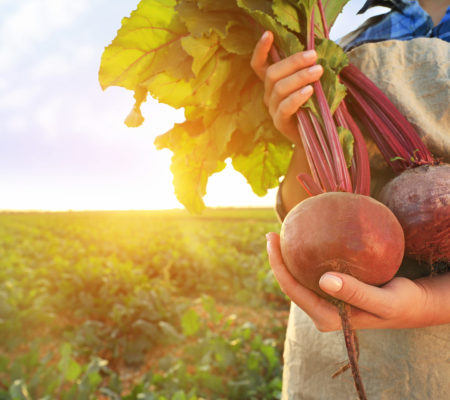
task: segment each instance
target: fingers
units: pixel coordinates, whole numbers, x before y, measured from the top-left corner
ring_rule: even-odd
[[[389,316],[392,305],[395,300],[391,297],[389,291],[378,287],[366,284],[348,275],[335,272],[324,274],[319,281],[319,285],[322,290],[332,296],[364,311],[379,317],[384,318]]]
[[[312,83],[320,79],[323,73],[323,68],[319,65],[307,66],[316,61],[316,54],[314,51],[298,53],[268,67],[266,72],[264,100],[272,117],[275,127],[291,139],[297,136],[295,119],[292,118],[301,106],[303,106],[313,93]]]
[[[278,81],[274,86],[271,92],[265,91],[265,101],[269,108],[269,112],[273,117],[275,125],[278,128],[285,125],[292,116],[311,96],[313,92],[313,88],[311,84],[319,79],[323,73],[323,68],[319,65],[315,65],[309,68],[301,70]]]
[[[338,314],[335,307],[326,300],[317,295],[317,294],[298,283],[286,268],[283,261],[280,248],[280,239],[278,235],[270,232],[267,236],[267,250],[269,257],[269,262],[282,291],[296,304],[306,312],[313,320],[320,331],[328,331],[340,328],[340,322]]]
[[[265,92],[267,96],[265,100],[269,107],[269,110],[272,111],[280,106],[283,99],[287,99],[290,94],[300,94],[302,90],[320,78],[323,73],[323,68],[319,65],[315,65],[306,69],[303,69],[277,81],[269,92],[267,89]],[[311,90],[308,97],[312,94],[312,90]]]
[[[267,236],[267,250],[269,258],[269,262],[271,266],[275,276],[283,292],[289,296],[288,292],[296,293],[298,291],[303,292],[303,288],[301,286],[292,276],[288,271],[285,266],[282,257],[280,247],[280,240],[279,235],[270,232]]]
[[[310,85],[308,85],[294,92],[284,99],[280,101],[280,103],[271,107],[272,109],[273,121],[276,128],[281,131],[286,130],[286,125],[288,125],[292,118],[292,117],[306,101],[310,98],[313,93],[313,87]],[[298,135],[297,131],[295,131],[295,135]]]
[[[252,56],[250,64],[252,68],[261,80],[264,80],[269,63],[269,54],[273,41],[273,35],[270,31],[266,31],[256,45],[254,50]]]
[[[276,63],[270,65],[267,69],[265,79],[265,92],[270,93],[275,92],[276,96],[283,97],[288,93],[301,87],[318,80],[323,72],[321,65],[314,65],[318,56],[314,50],[311,50],[294,54]]]
[[[272,32],[266,31],[256,45],[252,55],[251,66],[260,79],[264,81],[264,100],[269,109],[269,112],[277,129],[284,134],[295,143],[298,139],[297,125],[296,121],[293,117],[297,110],[309,99],[313,92],[312,83],[320,79],[323,73],[323,68],[319,65],[314,65],[317,60],[317,53],[313,50],[300,52],[278,61],[271,64],[270,54],[274,39]]]

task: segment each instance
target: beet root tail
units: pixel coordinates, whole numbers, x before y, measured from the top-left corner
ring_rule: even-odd
[[[358,362],[359,351],[356,333],[352,328],[350,322],[350,316],[351,310],[349,305],[340,301],[338,305],[339,314],[340,314],[347,352],[349,359],[349,363],[352,373],[356,390],[358,394],[359,400],[367,400],[367,398],[360,374]]]

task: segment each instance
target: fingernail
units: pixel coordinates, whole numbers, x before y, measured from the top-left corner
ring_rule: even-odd
[[[263,41],[267,40],[269,36],[269,31],[265,31],[261,37],[261,39],[259,40]]]
[[[343,283],[342,279],[334,275],[326,273],[320,278],[319,282],[319,286],[324,290],[331,292],[337,292],[342,288],[343,284]]]
[[[303,55],[304,59],[309,60],[311,60],[315,58],[316,56],[316,51],[314,50],[310,50],[303,52]]]
[[[312,73],[316,73],[320,71],[322,71],[322,66],[320,65],[315,65],[311,67],[308,70],[308,72]]]
[[[270,233],[267,233],[266,236],[266,240],[269,241],[270,239]]]
[[[299,91],[301,95],[306,95],[312,92],[313,88],[311,85],[308,85],[304,87]]]

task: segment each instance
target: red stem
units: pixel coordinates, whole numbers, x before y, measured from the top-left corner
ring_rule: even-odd
[[[323,193],[323,190],[319,187],[311,176],[305,173],[302,173],[297,176],[297,180],[298,180],[305,190],[310,196],[314,196]]]
[[[316,98],[318,103],[329,145],[334,165],[334,170],[336,174],[338,190],[349,192],[352,192],[352,186],[345,159],[343,151],[340,144],[338,132],[335,124],[320,81],[318,81],[313,83]],[[308,45],[307,49],[310,50],[314,49],[314,9],[313,7],[311,14],[309,35],[307,39]]]
[[[347,87],[351,95],[356,101],[354,109],[362,123],[365,125],[369,133],[379,148],[386,161],[392,168],[395,172],[400,172],[407,168],[411,165],[408,152],[396,138],[385,124],[383,120],[368,104],[360,93],[349,85]],[[401,157],[401,159],[393,159],[397,157]]]
[[[310,167],[317,184],[322,187],[323,191],[333,191],[337,190],[336,180],[331,167],[326,161],[324,153],[322,152],[320,144],[315,133],[314,128],[310,120],[306,111],[301,109],[297,112],[297,116],[299,123],[299,131],[304,148],[308,148],[309,158],[311,159]]]
[[[353,95],[357,93],[365,100],[363,110],[366,111],[366,107],[374,110],[385,122],[383,126],[387,126],[386,131],[380,131],[374,130],[375,136],[383,136],[379,139],[372,138],[377,142],[381,140],[385,141],[387,145],[393,149],[394,153],[398,153],[397,146],[403,147],[405,156],[398,154],[407,160],[406,168],[413,166],[415,164],[436,163],[431,153],[424,144],[419,136],[413,127],[409,122],[398,110],[384,93],[366,76],[357,68],[351,64],[341,71],[341,78],[347,87],[352,86],[354,90],[350,93],[358,103],[360,101]],[[412,156],[415,161],[411,161]],[[364,124],[364,119],[361,120]]]
[[[354,179],[353,184],[355,193],[363,194],[369,196],[370,194],[370,165],[367,148],[364,138],[359,128],[348,111],[345,101],[342,101],[336,110],[335,115],[338,125],[350,130],[354,138],[354,156],[352,168],[354,164]]]
[[[306,155],[311,172],[316,183],[316,187],[320,187],[322,191],[335,191],[337,187],[335,183],[335,178],[330,160],[330,155],[326,151],[322,151],[321,146],[315,133],[314,128],[305,110],[301,109],[297,111],[298,131],[305,150]],[[278,52],[273,45],[270,51],[271,58],[275,62],[279,62],[281,58]]]
[[[336,181],[336,177],[333,169],[332,168],[333,162],[331,153],[330,153],[328,144],[325,139],[320,123],[315,115],[309,110],[308,109],[308,114],[314,128],[315,132],[317,132],[317,138],[321,146],[321,148],[323,152],[330,170],[333,174],[334,178]]]
[[[328,28],[325,14],[322,2],[321,0],[318,0],[318,7],[320,12],[322,24],[324,32],[325,38],[329,39],[329,32]]]

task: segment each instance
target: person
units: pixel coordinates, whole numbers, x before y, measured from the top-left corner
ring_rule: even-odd
[[[328,272],[320,278],[320,288],[337,299],[345,301],[352,306],[352,326],[358,330],[360,346],[360,367],[368,398],[392,400],[407,399],[450,399],[450,272],[431,277],[422,273],[398,276],[382,287],[371,286],[342,273]],[[282,290],[292,301],[285,343],[282,399],[287,400],[340,399],[347,400],[356,397],[350,372],[344,373],[334,379],[330,378],[347,358],[341,331],[340,318],[336,307],[300,284],[290,274],[283,263],[278,235],[272,232],[267,235],[269,262]],[[278,193],[277,210],[281,219],[297,204],[308,196],[295,179],[300,172],[310,172],[298,134],[294,114],[313,93],[312,83],[321,78],[324,69],[316,63],[317,55],[313,50],[294,54],[274,64],[270,64],[269,52],[273,42],[272,32],[265,32],[254,49],[251,65],[256,74],[264,81],[265,89],[264,99],[276,128],[293,142],[294,151],[290,166]],[[413,43],[416,37],[434,37],[438,46],[446,45],[442,64],[447,64],[445,78],[448,84],[448,43],[450,39],[450,0],[390,0],[378,1],[366,2],[365,8],[381,4],[390,6],[391,12],[370,19],[360,28],[345,37],[340,43],[347,50],[364,48],[363,44],[383,42],[392,39]],[[448,141],[449,125],[438,128],[444,136],[443,146],[437,148],[437,154],[446,160],[450,159],[450,147]],[[450,87],[446,85],[447,100],[439,106],[448,117],[448,94]],[[372,54],[376,57],[380,53],[377,48]],[[388,53],[394,46],[386,46]],[[445,121],[440,117],[436,117],[436,121]]]

